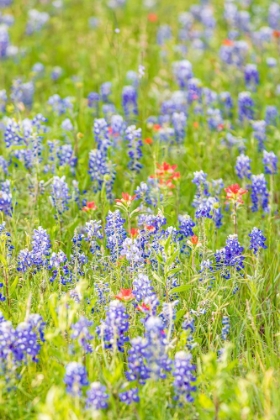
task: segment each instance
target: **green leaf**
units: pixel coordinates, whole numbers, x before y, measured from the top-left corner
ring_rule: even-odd
[[[169,293],[172,294],[186,292],[190,287],[190,285],[182,285],[171,289]]]

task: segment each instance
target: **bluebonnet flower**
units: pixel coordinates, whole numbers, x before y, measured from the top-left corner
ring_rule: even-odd
[[[221,336],[222,340],[226,340],[229,333],[230,327],[229,317],[227,316],[223,316],[222,321],[222,326],[223,324]]]
[[[185,138],[186,130],[187,119],[186,115],[182,112],[178,113],[176,112],[172,114],[172,123],[174,127],[175,132],[175,136],[177,143],[181,143],[183,142]]]
[[[0,290],[0,302],[4,302],[6,299],[2,292]],[[1,281],[0,284],[0,289],[3,288],[4,285]]]
[[[82,245],[83,235],[75,231],[74,235],[72,239],[71,261],[70,261],[72,266],[73,266],[76,278],[78,273],[81,277],[82,276],[84,275],[83,266],[87,263],[88,259],[82,250]],[[71,276],[70,279],[66,278],[64,283],[61,279],[62,283],[63,284],[69,281],[69,280],[73,281]]]
[[[12,213],[12,196],[10,188],[10,182],[11,181],[7,180],[3,182],[0,182],[0,212],[1,210],[4,214],[11,215]]]
[[[57,66],[56,66],[52,69],[51,76],[52,80],[56,81],[61,77],[63,73],[63,69],[61,67]]]
[[[61,146],[60,146],[57,152],[57,156],[59,160],[59,166],[69,165],[68,166],[72,169],[76,167],[77,163],[77,158],[74,153],[72,146],[69,144],[65,144]]]
[[[24,249],[19,252],[17,262],[17,271],[24,272],[26,272],[33,264],[32,256],[29,250],[28,249]]]
[[[72,334],[71,337],[78,340],[80,346],[84,349],[85,353],[92,353],[92,346],[89,342],[93,339],[93,335],[90,333],[89,329],[93,324],[93,322],[89,321],[86,317],[81,317],[77,323],[71,325]]]
[[[37,357],[41,347],[38,343],[38,339],[36,333],[33,331],[32,324],[28,322],[22,322],[17,326],[16,331],[16,339],[14,345],[14,355],[16,360],[21,362],[26,360],[30,356],[35,363],[38,360]]]
[[[4,89],[2,90],[0,90],[0,112],[3,113],[6,111],[7,95],[6,90]]]
[[[12,243],[11,236],[10,232],[7,231],[6,226],[6,222],[4,222],[0,224],[0,242],[3,241],[5,252],[6,250],[6,255],[4,256],[8,259],[10,259],[11,258],[14,247]]]
[[[112,83],[110,82],[104,82],[100,87],[100,96],[102,101],[105,102],[109,102],[109,96],[111,95],[112,91]]]
[[[139,273],[135,279],[133,281],[133,287],[132,291],[134,296],[135,296],[136,301],[140,302],[144,300],[147,297],[149,297],[155,294],[154,288],[153,288],[149,279],[145,274]]]
[[[269,68],[273,68],[276,67],[278,62],[277,61],[274,57],[267,57],[266,59],[266,63]]]
[[[122,246],[121,255],[126,257],[126,258],[131,264],[133,269],[134,268],[138,266],[142,263],[144,262],[143,253],[139,246],[137,242],[137,240],[130,238],[126,238],[123,242]]]
[[[275,125],[277,121],[279,116],[277,108],[274,106],[267,106],[266,109],[265,117],[265,121],[267,125]]]
[[[176,305],[180,302],[177,300],[172,301],[174,302],[164,302],[162,306],[162,310],[159,315],[159,318],[162,320],[164,328],[168,328],[170,333],[173,330],[175,318],[176,318]]]
[[[69,188],[66,182],[65,181],[65,176],[61,177],[55,176],[51,187],[51,202],[53,206],[59,214],[63,214],[68,208],[69,198],[70,200],[69,192]]]
[[[201,170],[199,171],[194,172],[194,177],[192,181],[198,188],[197,196],[208,196],[209,194],[209,186],[207,180],[207,174]]]
[[[45,12],[40,12],[36,9],[32,9],[28,11],[28,20],[26,30],[26,34],[30,35],[41,30],[46,23],[48,22],[49,18],[49,14]]]
[[[196,208],[195,217],[198,219],[203,218],[207,218],[212,219],[212,217],[213,217],[211,213],[212,211],[212,204],[209,200],[204,198],[205,199],[200,200]]]
[[[183,238],[184,237],[188,238],[186,237],[192,236],[194,235],[193,228],[194,226],[195,228],[195,224],[189,215],[180,215],[178,216],[179,224],[179,232],[182,236],[181,237],[182,240]]]
[[[141,182],[139,186],[136,188],[135,193],[137,199],[139,199],[143,200],[143,204],[146,204],[155,207],[157,207],[158,202],[162,200],[162,194],[159,187],[157,178],[148,178],[147,183],[143,182]]]
[[[267,174],[273,175],[277,173],[277,169],[278,157],[273,153],[275,152],[267,152],[265,149],[263,152],[263,162],[266,175]]]
[[[46,230],[41,227],[38,227],[40,228],[34,230],[33,234],[31,255],[32,262],[37,268],[44,267],[46,264],[46,257],[49,256],[50,252],[51,244],[49,236]]]
[[[68,97],[64,98],[62,98],[57,94],[55,94],[48,99],[48,104],[52,106],[53,112],[54,112],[58,115],[62,115],[62,114],[66,113],[67,110],[72,110],[73,106],[72,102],[72,98]]]
[[[258,85],[260,81],[259,78],[259,73],[256,65],[254,64],[247,64],[245,67],[244,71],[244,75],[245,83],[247,88],[255,89],[256,87],[256,85]]]
[[[35,89],[34,85],[32,81],[30,82],[22,83],[21,79],[17,79],[13,81],[11,92],[11,98],[15,105],[19,105],[21,103],[30,108],[32,106],[34,93]]]
[[[192,393],[197,389],[193,384],[196,380],[193,374],[195,367],[191,364],[192,356],[183,351],[181,351],[176,353],[174,363],[174,367],[173,374],[174,380],[173,384],[175,392],[175,397],[173,398],[181,403],[186,402],[193,402],[193,398]]]
[[[100,96],[99,94],[95,92],[90,92],[92,93],[89,93],[87,98],[88,102],[88,107],[93,109],[96,115],[98,114],[100,98]]]
[[[188,85],[188,81],[193,77],[192,64],[187,60],[181,60],[183,61],[176,62],[174,63],[173,68],[173,72],[177,81],[178,84],[181,89],[186,89]]]
[[[74,128],[72,123],[70,119],[68,118],[64,120],[63,121],[61,124],[61,128],[65,131],[69,131],[69,132],[73,131]]]
[[[253,121],[252,124],[254,138],[258,141],[258,150],[261,151],[263,150],[264,146],[264,142],[266,138],[266,124],[264,120],[260,120],[258,121]]]
[[[3,174],[7,175],[8,171],[8,163],[4,158],[3,156],[0,156],[0,170]]]
[[[36,74],[37,75],[39,75],[43,73],[45,69],[45,67],[42,63],[38,62],[39,63],[35,63],[32,68],[32,72]]]
[[[264,237],[263,232],[259,229],[255,227],[254,227],[249,235],[250,239],[250,250],[251,248],[256,255],[260,248],[266,249],[267,247],[265,244],[266,238]]]
[[[138,88],[139,82],[139,78],[137,72],[131,70],[126,73],[126,78],[129,84],[130,84],[136,89]]]
[[[238,113],[240,121],[251,120],[254,118],[254,102],[251,96],[250,92],[240,92],[238,96]]]
[[[114,104],[108,103],[104,103],[106,104],[102,105],[102,111],[104,115],[105,120],[109,123],[112,117],[116,112],[116,108]]]
[[[10,45],[10,37],[8,31],[8,27],[5,25],[1,24],[0,27],[0,58],[3,58],[8,56],[8,53]]]
[[[202,96],[202,81],[201,83],[200,79],[194,78],[192,77],[187,83],[187,94],[188,102],[191,104],[196,101],[200,100]]]
[[[105,230],[107,241],[107,247],[110,251],[112,260],[115,261],[119,258],[121,250],[122,245],[126,237],[126,232],[123,226],[124,226],[125,220],[122,218],[119,210],[112,212],[110,210],[106,218],[107,223],[106,224]]]
[[[263,173],[258,175],[252,175],[251,197],[252,201],[252,211],[255,212],[261,209],[265,212],[269,212],[269,194],[267,186],[267,182]]]
[[[161,229],[166,223],[166,219],[160,210],[157,215],[149,214],[141,214],[138,218],[138,225],[141,226],[153,228],[155,229],[151,229],[152,234],[158,233]]]
[[[100,305],[104,305],[108,303],[109,296],[108,295],[110,291],[109,284],[107,283],[99,282],[95,282],[94,284],[94,288],[96,293],[98,297],[97,303]]]
[[[126,130],[126,139],[128,142],[128,153],[130,160],[128,165],[129,169],[138,173],[142,167],[142,164],[140,163],[140,159],[142,156],[142,132],[140,128],[136,129],[136,126],[132,125],[133,126],[129,126]]]
[[[240,179],[250,179],[251,177],[251,164],[250,166],[251,159],[243,154],[242,154],[238,156],[236,162],[235,171],[237,175]]]
[[[216,103],[217,99],[218,99],[218,95],[216,92],[209,88],[202,88],[202,94],[203,100],[207,106],[211,105],[215,103]]]
[[[16,331],[13,327],[11,322],[5,320],[1,312],[0,314],[0,365],[1,373],[4,373],[1,371],[11,370],[9,369],[15,370],[16,366],[14,358],[14,352],[16,339],[17,335]]]
[[[122,93],[122,104],[125,115],[128,120],[132,120],[135,119],[135,116],[138,115],[138,103],[137,105],[138,97],[137,90],[132,86],[124,86]]]
[[[122,116],[120,115],[113,115],[111,119],[111,134],[114,140],[114,142],[116,142],[121,139],[122,139],[126,126],[126,125]]]
[[[133,388],[129,390],[121,393],[119,395],[120,401],[128,405],[129,405],[134,402],[138,402],[140,401],[138,393],[138,388]]]
[[[128,352],[128,369],[125,374],[126,374],[126,378],[130,381],[137,381],[143,385],[150,376],[150,371],[147,365],[147,358],[149,354],[148,345],[149,345],[147,340],[141,337],[131,339],[131,347]]]
[[[229,235],[226,241],[226,245],[223,249],[219,250],[215,253],[216,264],[218,269],[224,269],[227,267],[232,267],[239,271],[244,268],[244,262],[245,257],[243,255],[244,248],[239,244],[237,235]],[[230,278],[230,273],[226,271],[222,273],[225,278]]]
[[[103,154],[101,150],[95,149],[91,151],[90,150],[89,159],[89,172],[91,179],[93,183],[93,188],[94,192],[96,192],[101,189],[104,182],[104,176],[109,173],[108,172],[107,160],[105,155]]]
[[[151,316],[145,321],[145,337],[148,343],[148,348],[147,365],[150,371],[150,376],[154,379],[164,379],[166,376],[166,372],[171,371],[171,362],[166,352],[166,348],[168,343],[165,334],[163,330],[163,325],[162,321],[159,317]]]
[[[187,347],[190,351],[191,350],[196,346],[196,343],[194,341],[193,334],[195,331],[195,329],[194,318],[193,318],[188,314],[186,314],[184,318],[185,318],[182,324],[182,329],[188,331],[187,343]]]
[[[125,333],[128,331],[129,326],[128,319],[129,318],[126,312],[125,307],[120,301],[114,300],[109,303],[106,314],[106,318],[101,323],[97,329],[97,332],[102,341],[105,348],[110,349],[112,348],[114,351],[117,349],[122,352],[124,351],[124,344],[129,340]]]
[[[208,108],[207,113],[208,117],[207,119],[208,125],[211,130],[220,130],[224,127],[224,123],[222,115],[221,110],[217,108]]]
[[[89,18],[89,27],[92,29],[94,29],[98,27],[99,25],[99,19],[97,17],[93,16]]]
[[[100,246],[98,244],[96,240],[98,239],[102,239],[103,238],[102,231],[101,221],[91,220],[85,224],[84,231],[86,236],[85,240],[90,243],[90,251],[92,254],[96,254],[96,252],[100,250]]]
[[[66,392],[75,397],[80,396],[82,392],[82,387],[86,386],[88,385],[88,381],[87,374],[85,367],[81,364],[77,362],[71,362],[67,364],[66,368],[66,372],[64,377],[64,381],[66,385]]]
[[[222,106],[222,110],[226,115],[230,115],[231,111],[233,107],[233,101],[230,93],[228,92],[222,92],[221,94],[220,92],[219,99],[220,101]]]
[[[97,149],[101,151],[105,155],[107,151],[111,144],[111,142],[109,136],[109,128],[107,123],[105,119],[101,118],[102,119],[95,119],[94,121],[94,125],[93,129],[96,143],[97,143]]]
[[[276,30],[279,29],[280,11],[280,6],[278,3],[274,2],[273,2],[269,4],[268,13],[268,21],[271,28]]]
[[[50,257],[48,264],[48,269],[53,271],[50,280],[51,284],[56,279],[60,271],[62,270],[63,274],[66,274],[67,268],[67,258],[64,252],[63,251],[59,251],[58,253],[53,252]],[[62,275],[60,280],[62,284],[65,283],[64,278]],[[27,263],[28,265],[28,261],[27,259]]]
[[[38,314],[30,314],[27,319],[27,324],[28,322],[31,326],[33,331],[37,336],[38,339],[43,342],[45,341],[45,337],[44,334],[46,323],[44,322],[42,317]]]
[[[202,276],[201,277],[199,280],[202,281],[206,280],[209,278],[209,274],[213,271],[213,267],[212,263],[210,259],[205,260],[201,261],[200,269],[199,273],[200,272]],[[211,276],[210,276],[211,278],[213,277]]]
[[[161,46],[165,44],[165,42],[172,38],[172,34],[170,26],[165,24],[160,26],[159,27],[157,31],[157,44]]]
[[[109,396],[106,391],[106,387],[99,382],[94,382],[90,384],[90,387],[87,391],[86,396],[87,396],[86,401],[86,409],[91,410],[97,410],[106,409],[108,406],[108,400]]]

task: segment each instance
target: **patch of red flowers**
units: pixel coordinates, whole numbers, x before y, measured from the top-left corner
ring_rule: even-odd
[[[87,212],[91,210],[96,210],[97,208],[97,207],[94,202],[88,202],[87,201],[86,206],[83,207],[82,210],[83,211]]]
[[[141,304],[139,304],[136,308],[138,311],[143,312],[149,312],[151,308],[149,307],[151,306],[144,303]]]
[[[138,236],[139,230],[138,228],[131,228],[130,230],[130,234],[132,238],[136,238]]]
[[[149,13],[148,16],[148,21],[153,23],[157,22],[158,18],[157,14],[153,13]]]
[[[115,296],[115,298],[121,301],[130,301],[134,299],[134,296],[132,292],[132,289],[121,289],[119,293]]]
[[[222,42],[223,44],[224,45],[229,46],[233,46],[234,44],[234,42],[232,40],[226,39]]]
[[[199,240],[198,236],[194,235],[190,238],[190,240],[193,245],[197,245]]]
[[[164,188],[172,189],[176,187],[175,186],[174,181],[178,180],[181,177],[180,172],[176,171],[177,165],[171,165],[166,162],[161,163],[163,164],[157,164],[157,169],[155,173],[156,174],[151,175],[151,178],[155,178],[159,180],[159,185]]]
[[[226,195],[226,200],[228,201],[232,201],[239,204],[243,204],[242,195],[246,194],[248,191],[240,187],[239,184],[233,184],[226,188],[225,187]]]
[[[136,195],[134,195],[132,196],[127,193],[122,193],[122,198],[120,199],[115,199],[116,203],[128,204],[130,205],[132,201],[134,201],[136,197]]]

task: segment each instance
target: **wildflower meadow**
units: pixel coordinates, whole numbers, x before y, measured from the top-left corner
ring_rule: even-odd
[[[279,212],[280,96],[280,2],[275,0],[0,0],[0,420],[280,420],[280,216]]]

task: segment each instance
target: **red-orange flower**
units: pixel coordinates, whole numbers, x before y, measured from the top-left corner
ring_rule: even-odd
[[[153,23],[157,22],[158,18],[157,14],[153,13],[149,13],[148,16],[148,20]]]
[[[130,234],[132,237],[133,238],[137,237],[139,232],[139,229],[137,228],[131,228],[130,230]]]
[[[276,38],[280,38],[280,31],[278,30],[274,30],[273,32],[273,36]]]
[[[130,301],[134,299],[134,296],[132,292],[132,289],[121,289],[119,293],[114,297],[117,299],[123,301]]]
[[[172,182],[178,180],[180,177],[180,172],[176,171],[177,165],[172,165],[166,162],[161,163],[163,164],[157,164],[157,168],[155,174],[154,174],[149,177],[158,179],[159,185],[161,187],[170,189],[175,188],[175,184]]]
[[[151,138],[147,138],[143,141],[147,144],[150,145],[153,143],[153,139]]]
[[[229,46],[233,46],[234,44],[234,42],[232,40],[226,39],[223,41],[223,45]]]
[[[246,194],[248,191],[240,187],[239,184],[233,184],[226,188],[225,187],[226,195],[226,200],[229,201],[233,201],[240,204],[243,204],[242,195]]]
[[[198,237],[199,236],[193,235],[190,239],[190,240],[193,245],[197,245],[199,240]]]
[[[117,203],[129,204],[129,206],[134,199],[135,201],[136,195],[134,195],[132,196],[127,193],[122,193],[122,198],[120,199],[115,199],[116,203]]]
[[[93,202],[87,202],[86,206],[83,207],[82,210],[83,211],[87,212],[91,210],[96,210],[97,208],[95,203]]]
[[[151,306],[144,303],[141,304],[139,304],[136,308],[138,311],[143,312],[149,312],[151,308],[149,307]]]
[[[155,131],[159,131],[161,129],[161,125],[159,124],[154,124],[153,127],[154,132]]]

